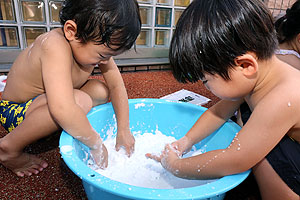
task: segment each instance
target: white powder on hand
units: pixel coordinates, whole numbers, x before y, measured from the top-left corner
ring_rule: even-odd
[[[131,157],[127,156],[123,148],[122,147],[118,153],[115,149],[115,137],[108,137],[104,142],[105,145],[108,151],[108,167],[104,170],[100,169],[96,169],[92,166],[90,167],[102,175],[107,177],[113,180],[135,186],[158,189],[171,189],[192,187],[202,185],[213,181],[215,180],[189,180],[176,177],[162,167],[160,163],[146,157],[145,154],[150,153],[160,155],[166,144],[169,144],[176,140],[174,137],[164,135],[160,131],[156,131],[155,134],[151,133],[137,134],[139,133],[133,133],[135,137],[135,150]],[[190,152],[189,155],[194,155],[196,152]]]

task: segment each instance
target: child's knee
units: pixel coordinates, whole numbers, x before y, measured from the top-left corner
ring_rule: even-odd
[[[91,97],[86,93],[79,90],[74,90],[74,95],[76,103],[76,104],[80,106],[86,114],[90,111],[93,105],[93,103]]]
[[[96,79],[91,79],[80,89],[85,92],[91,97],[93,102],[93,106],[94,106],[105,103],[109,100],[109,90],[107,86],[102,82]]]

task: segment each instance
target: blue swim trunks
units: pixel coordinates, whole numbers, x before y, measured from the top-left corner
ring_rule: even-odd
[[[6,100],[1,100],[0,103],[0,122],[3,127],[9,132],[10,132],[20,124],[25,118],[25,114],[29,106],[33,101],[36,97],[24,103],[18,103]]]

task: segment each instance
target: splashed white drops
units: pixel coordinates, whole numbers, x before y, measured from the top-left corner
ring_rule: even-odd
[[[64,154],[68,155],[72,155],[72,153],[73,147],[70,145],[65,145],[60,147],[60,151]]]
[[[144,107],[145,105],[145,103],[139,103],[134,105],[135,107],[135,109],[137,109],[141,107]]]

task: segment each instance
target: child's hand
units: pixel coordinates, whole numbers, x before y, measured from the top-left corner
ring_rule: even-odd
[[[192,141],[186,136],[183,137],[176,141],[171,144],[172,147],[179,152],[180,157],[181,156],[189,152],[191,149],[193,145]]]
[[[128,156],[131,156],[134,151],[135,140],[133,136],[130,131],[130,130],[123,132],[118,132],[116,140],[116,147],[115,145],[116,151],[119,151],[121,147],[124,147]]]
[[[94,149],[92,149],[90,150],[91,156],[95,164],[102,169],[103,169],[107,168],[108,164],[108,153],[106,148],[104,144],[102,144],[100,148]]]
[[[180,153],[169,144],[168,143],[165,147],[165,148],[159,156],[154,154],[147,153],[146,156],[147,157],[155,160],[158,162],[160,162],[163,167],[167,170],[173,173],[173,174],[176,173],[177,170],[175,165],[176,161],[180,160]]]

